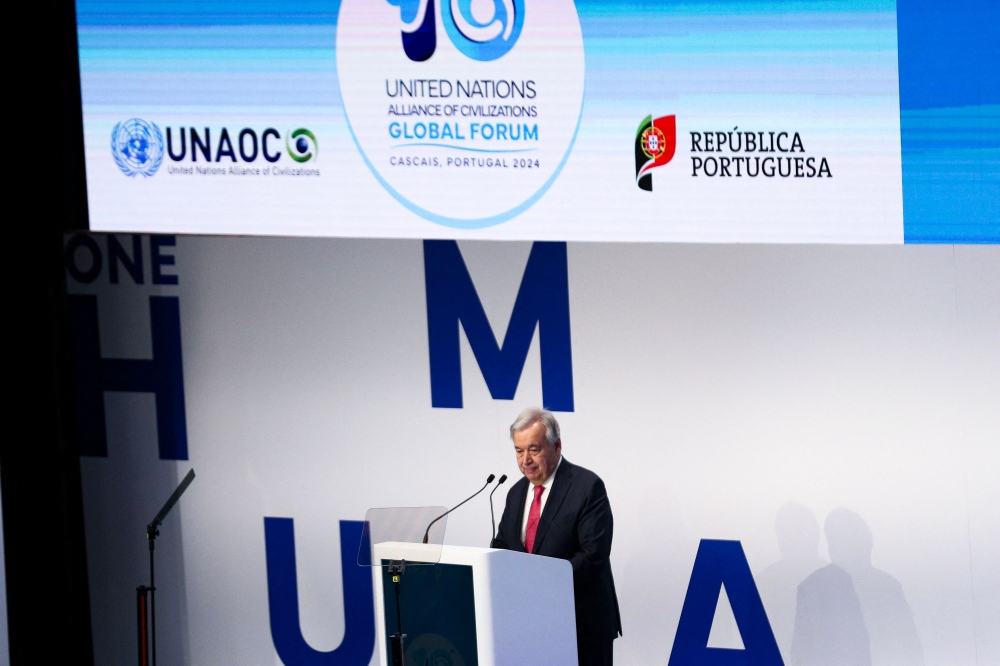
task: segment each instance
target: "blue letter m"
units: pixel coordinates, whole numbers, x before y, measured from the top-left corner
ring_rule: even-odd
[[[69,295],[68,311],[75,368],[75,398],[76,404],[79,454],[93,456],[108,456],[103,391],[150,392],[155,394],[159,457],[163,459],[188,460],[180,330],[179,299],[175,296],[149,296],[153,359],[106,359],[101,357],[96,295]]]
[[[492,397],[496,399],[513,400],[536,326],[539,330],[543,403],[547,409],[558,411],[574,411],[566,243],[538,242],[533,244],[516,299],[502,347],[497,342],[456,241],[426,240],[424,250],[432,403],[433,407],[461,408],[463,404],[461,376],[459,321],[463,328]]]

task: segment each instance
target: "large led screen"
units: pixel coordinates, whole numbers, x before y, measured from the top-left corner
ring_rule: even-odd
[[[974,76],[983,59],[974,62],[966,88],[986,91],[971,101],[958,92],[925,105],[920,96],[933,82],[919,60],[929,48],[954,51],[961,35],[944,44],[909,45],[925,31],[938,34],[927,15],[889,0],[616,3],[604,0],[358,0],[319,2],[106,3],[83,0],[77,3],[90,213],[92,229],[254,234],[586,240],[898,243],[905,240],[988,241],[996,237],[997,161],[993,150],[1000,107]]]

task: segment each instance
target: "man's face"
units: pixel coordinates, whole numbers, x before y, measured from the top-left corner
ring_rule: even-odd
[[[561,454],[561,441],[557,440],[553,445],[548,443],[544,426],[537,422],[523,430],[514,433],[513,440],[517,460],[520,471],[535,485],[543,484],[556,468]]]

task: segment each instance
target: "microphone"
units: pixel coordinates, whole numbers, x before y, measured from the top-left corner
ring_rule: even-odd
[[[496,491],[508,478],[506,474],[505,474],[500,477],[497,484],[491,492],[489,497],[490,499],[492,534],[490,546],[492,548],[496,538],[496,531],[494,509],[492,499],[493,495]]]
[[[494,480],[495,475],[491,473],[488,477],[484,486],[475,493],[460,503],[434,519],[426,528],[422,543],[426,544],[428,543],[429,531],[432,526],[435,523],[472,499],[483,491]]]

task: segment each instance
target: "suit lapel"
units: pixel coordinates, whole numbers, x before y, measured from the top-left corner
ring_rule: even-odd
[[[550,490],[551,494],[546,501],[537,529],[534,544],[534,552],[538,553],[548,528],[566,496],[572,484],[572,466],[564,457],[560,464]]]

